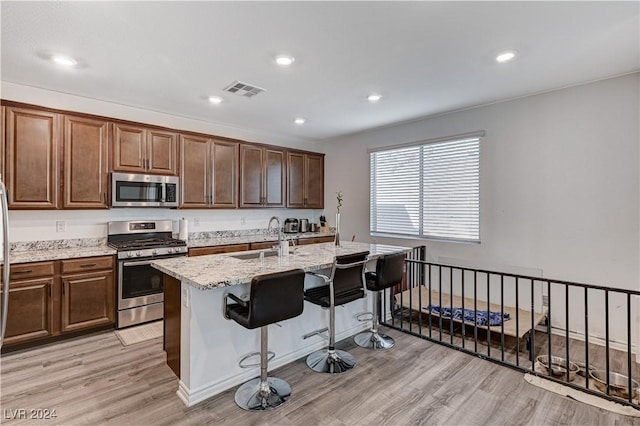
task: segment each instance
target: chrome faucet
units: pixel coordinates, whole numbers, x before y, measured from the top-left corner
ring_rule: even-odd
[[[276,221],[278,232],[278,240],[279,242],[283,240],[283,235],[281,226],[279,218],[275,216],[274,216],[270,218],[268,225],[268,230],[270,234],[271,230],[271,225],[274,220]]]

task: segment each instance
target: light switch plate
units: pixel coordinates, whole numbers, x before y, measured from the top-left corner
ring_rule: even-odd
[[[56,232],[62,233],[60,232],[66,232],[66,222],[64,221],[56,221]]]

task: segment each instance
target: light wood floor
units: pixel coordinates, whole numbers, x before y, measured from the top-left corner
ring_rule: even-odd
[[[335,376],[317,374],[308,369],[302,359],[276,370],[275,375],[288,381],[293,387],[293,396],[289,402],[275,411],[264,413],[245,412],[234,405],[233,389],[187,409],[176,396],[177,380],[165,363],[161,338],[123,348],[113,331],[1,357],[1,424],[93,424],[169,425],[173,424],[290,425],[400,425],[408,424],[495,425],[640,425],[640,419],[617,415],[538,388],[525,382],[521,373],[394,330],[386,330],[396,341],[396,347],[388,351],[374,352],[357,347],[349,340],[340,342],[339,347],[350,351],[359,360],[356,368],[347,374]],[[19,408],[56,410],[57,417],[54,421],[7,420],[8,413]]]

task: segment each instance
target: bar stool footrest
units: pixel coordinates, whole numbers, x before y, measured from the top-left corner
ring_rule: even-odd
[[[373,312],[362,312],[355,315],[355,319],[361,322],[367,321],[371,321],[374,319],[374,315]]]
[[[249,381],[240,386],[235,394],[235,402],[241,408],[250,411],[263,411],[275,409],[284,403],[290,398],[292,391],[291,386],[285,381],[281,379],[273,377],[268,377],[265,383],[261,382],[260,378],[256,378]]]
[[[241,358],[239,362],[238,361],[238,366],[241,368],[247,368],[256,367],[261,365],[260,362],[248,364],[244,363],[249,358],[257,356],[260,357],[261,353],[259,352],[254,352],[248,354]],[[275,358],[275,353],[271,351],[268,351],[268,355],[267,362],[269,362]]]

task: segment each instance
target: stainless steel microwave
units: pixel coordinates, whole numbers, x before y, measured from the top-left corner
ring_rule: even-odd
[[[120,173],[112,173],[112,190],[111,207],[163,207],[174,208],[178,207],[179,196],[178,191],[179,178],[174,176],[166,176]]]

